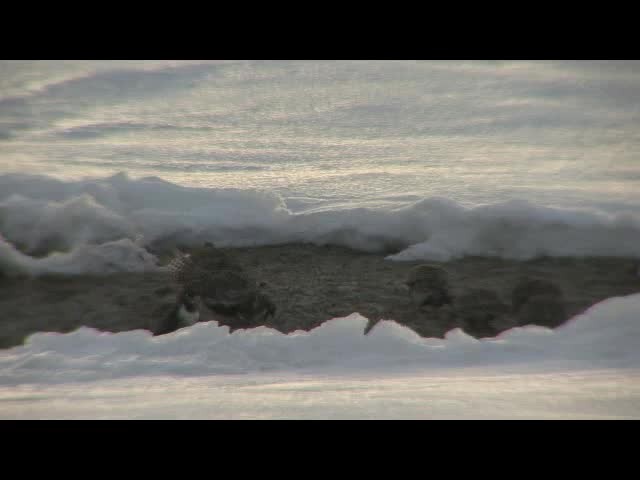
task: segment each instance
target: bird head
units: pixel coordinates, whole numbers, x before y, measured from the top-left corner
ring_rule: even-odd
[[[189,311],[195,311],[198,307],[198,300],[199,298],[192,289],[185,288],[180,295],[178,301]]]

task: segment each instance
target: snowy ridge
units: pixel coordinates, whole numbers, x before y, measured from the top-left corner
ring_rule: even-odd
[[[575,210],[538,206],[522,200],[468,208],[444,198],[428,198],[397,208],[380,209],[362,208],[292,212],[283,198],[273,192],[246,190],[184,187],[153,177],[133,179],[122,173],[108,178],[66,181],[39,175],[7,174],[0,176],[0,230],[5,240],[0,248],[0,264],[14,263],[15,254],[6,242],[18,246],[32,255],[36,252],[67,251],[69,261],[85,257],[87,248],[95,249],[100,245],[117,245],[121,252],[131,249],[124,257],[123,270],[149,269],[147,259],[131,264],[129,257],[140,253],[141,246],[164,240],[189,244],[213,241],[220,246],[246,246],[300,241],[321,244],[332,243],[370,251],[379,251],[391,248],[401,251],[388,258],[392,260],[447,260],[467,255],[483,255],[525,260],[539,255],[560,256],[640,256],[640,216],[629,212],[612,214],[596,211]],[[67,271],[82,272],[84,259],[76,265],[64,267]],[[22,259],[21,264],[35,264],[36,260]]]
[[[542,327],[530,326],[512,329],[493,339],[476,340],[460,330],[450,331],[445,339],[424,339],[409,329],[390,321],[381,322],[366,336],[362,333],[367,320],[357,313],[329,321],[309,332],[300,331],[286,335],[265,327],[229,333],[228,327],[219,327],[216,322],[203,323],[160,337],[153,337],[146,331],[103,333],[84,327],[68,334],[40,333],[31,335],[25,345],[0,352],[0,385],[31,383],[59,383],[157,375],[198,376],[268,372],[285,372],[322,370],[336,373],[344,371],[427,370],[447,368],[517,366],[530,370],[559,368],[563,370],[609,368],[640,368],[640,355],[637,346],[640,341],[640,294],[603,301],[554,331]]]

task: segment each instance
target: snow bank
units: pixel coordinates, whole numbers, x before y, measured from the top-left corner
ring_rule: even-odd
[[[563,370],[605,368],[640,368],[640,294],[606,300],[556,330],[533,326],[511,329],[495,339],[476,340],[460,330],[451,331],[444,339],[424,339],[411,330],[393,322],[381,322],[366,337],[362,332],[368,320],[358,314],[331,320],[309,332],[301,331],[286,335],[265,327],[232,332],[214,322],[203,323],[155,338],[145,331],[103,333],[84,327],[68,334],[40,333],[31,336],[25,345],[0,352],[0,385],[10,385],[28,383],[60,383],[158,375],[195,376],[265,372],[325,371],[338,372],[358,371],[381,372],[390,369],[408,371],[491,366],[523,366],[529,369],[556,367]]]
[[[572,210],[539,206],[519,200],[498,204],[466,208],[448,199],[429,198],[394,209],[359,208],[292,213],[283,198],[272,192],[226,189],[183,187],[154,177],[133,179],[122,173],[111,177],[68,182],[37,175],[8,174],[0,176],[0,231],[7,241],[32,254],[57,250],[68,251],[78,247],[141,237],[147,246],[163,240],[191,244],[212,241],[221,246],[244,246],[300,241],[322,244],[332,243],[369,251],[400,251],[388,257],[392,260],[447,260],[467,255],[483,255],[525,260],[539,255],[560,256],[640,256],[640,217],[627,211],[614,215],[596,211]]]

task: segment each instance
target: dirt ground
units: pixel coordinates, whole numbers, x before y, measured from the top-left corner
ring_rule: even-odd
[[[385,260],[384,255],[355,251],[344,247],[291,244],[285,245],[229,249],[225,250],[259,282],[264,282],[263,289],[276,304],[278,312],[266,325],[286,333],[300,329],[309,330],[329,319],[357,312],[374,321],[381,319],[394,320],[411,328],[423,336],[440,337],[455,325],[413,305],[404,282],[410,269],[421,262],[396,262]],[[8,348],[22,343],[32,333],[45,331],[68,332],[84,326],[112,332],[148,328],[149,322],[162,306],[174,301],[176,289],[167,273],[122,274],[103,276],[47,276],[36,278],[0,278],[0,348]],[[568,318],[607,298],[640,292],[640,279],[636,274],[638,259],[612,258],[543,258],[521,262],[482,257],[469,257],[439,264],[447,272],[454,297],[472,288],[488,288],[497,292],[504,302],[509,303],[512,288],[521,277],[526,276],[550,280],[563,290]],[[216,319],[237,329],[242,327],[224,319]]]

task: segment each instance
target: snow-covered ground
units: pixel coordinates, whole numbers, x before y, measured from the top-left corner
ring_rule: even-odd
[[[14,419],[636,419],[640,418],[640,370],[595,370],[543,373],[503,372],[495,369],[479,368],[475,369],[448,369],[444,371],[426,371],[420,374],[383,373],[285,374],[255,374],[185,378],[167,377],[146,377],[142,379],[110,380],[43,387],[23,386],[0,390],[0,417]]]

